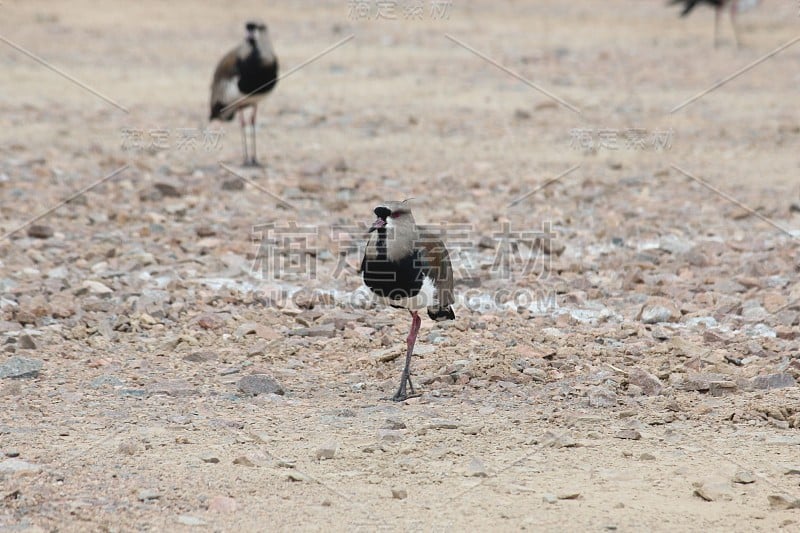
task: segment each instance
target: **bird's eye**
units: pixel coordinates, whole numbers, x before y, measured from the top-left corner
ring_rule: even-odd
[[[378,206],[380,207],[376,207],[374,211],[375,215],[379,217],[384,219],[390,216],[393,214],[391,210],[383,206]]]

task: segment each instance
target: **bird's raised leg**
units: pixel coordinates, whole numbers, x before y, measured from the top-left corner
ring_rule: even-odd
[[[253,105],[253,109],[250,121],[251,128],[252,142],[252,155],[250,161],[250,165],[256,167],[260,166],[257,160],[256,155],[256,123],[257,105]]]
[[[248,153],[246,131],[246,121],[244,115],[244,109],[239,111],[240,122],[242,137],[243,157],[244,155],[243,164],[245,166],[247,166],[249,162]]]
[[[405,401],[409,396],[406,389],[406,384],[410,389],[412,395],[416,395],[410,377],[410,365],[414,347],[421,323],[421,319],[417,311],[411,311],[412,319],[411,329],[407,338],[407,351],[405,365],[401,377],[401,382],[397,392],[392,399],[394,401]]]

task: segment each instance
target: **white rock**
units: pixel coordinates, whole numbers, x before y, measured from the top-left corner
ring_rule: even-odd
[[[338,444],[335,442],[329,442],[317,449],[315,455],[317,460],[322,460],[333,459],[338,449]]]
[[[112,289],[102,283],[95,281],[89,280],[83,281],[82,287],[87,289],[92,294],[101,295],[105,295],[113,293]]]
[[[0,462],[0,474],[27,474],[38,473],[41,469],[40,465],[33,464],[16,458],[12,458]]]

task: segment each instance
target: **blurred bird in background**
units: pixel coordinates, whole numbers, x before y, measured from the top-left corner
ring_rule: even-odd
[[[714,40],[715,48],[719,43],[719,31],[720,19],[723,11],[726,7],[729,9],[734,36],[737,47],[741,45],[736,20],[737,14],[751,9],[758,5],[761,0],[671,0],[669,5],[683,4],[684,8],[680,15],[684,17],[688,16],[697,5],[704,4],[715,7],[715,19]]]
[[[268,28],[262,21],[248,21],[245,26],[246,34],[244,41],[221,59],[216,67],[211,85],[210,120],[218,119],[230,122],[239,111],[241,128],[244,162],[244,166],[259,166],[256,154],[256,116],[258,103],[276,86],[278,74],[278,61],[269,38]],[[251,129],[252,149],[248,156],[248,145],[246,132],[247,124],[244,111],[248,108],[253,109],[249,121]]]

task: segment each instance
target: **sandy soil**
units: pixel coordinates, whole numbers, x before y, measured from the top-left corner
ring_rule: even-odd
[[[0,6],[1,117],[0,140],[0,376],[32,364],[27,376],[0,378],[0,531],[326,530],[743,531],[796,530],[800,521],[800,325],[798,155],[798,45],[791,46],[673,113],[669,111],[797,37],[800,26],[795,2],[771,2],[740,17],[744,48],[735,49],[726,20],[722,47],[712,48],[713,13],[705,8],[684,21],[659,1],[453,1],[444,15],[433,16],[427,0],[420,19],[408,19],[399,1],[393,19],[358,19],[348,1],[229,2],[200,6],[195,2],[4,1]],[[385,400],[397,385],[408,320],[406,312],[369,306],[355,272],[362,231],[378,201],[412,197],[418,222],[457,232],[448,239],[459,277],[455,323],[436,325],[425,319],[412,371],[423,395],[399,405]],[[263,169],[241,169],[238,125],[206,124],[208,87],[216,60],[240,39],[242,21],[253,15],[267,20],[284,74],[346,38],[339,48],[287,75],[261,108],[258,135]],[[283,393],[246,394],[253,375],[270,377]],[[271,224],[300,249],[261,242]]]

